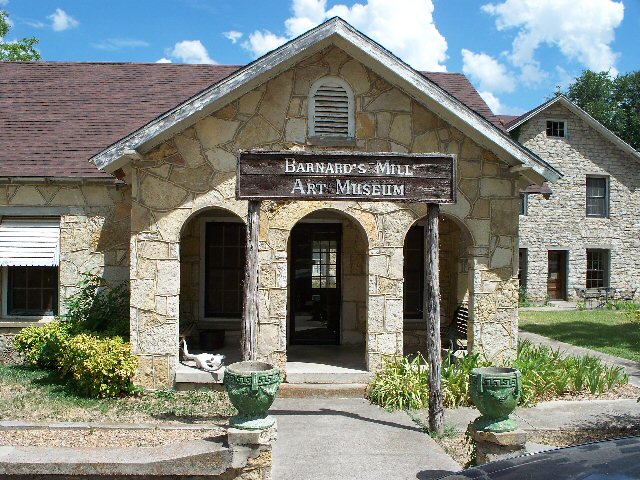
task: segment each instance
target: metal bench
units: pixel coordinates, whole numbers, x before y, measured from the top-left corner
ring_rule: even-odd
[[[460,351],[468,349],[466,344],[468,331],[469,312],[467,306],[461,305],[455,309],[452,321],[445,329],[441,331],[442,347],[453,352]]]

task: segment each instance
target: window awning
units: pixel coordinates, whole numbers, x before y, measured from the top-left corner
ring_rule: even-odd
[[[26,218],[4,217],[0,223],[0,266],[57,266],[59,262],[60,224],[59,218]]]

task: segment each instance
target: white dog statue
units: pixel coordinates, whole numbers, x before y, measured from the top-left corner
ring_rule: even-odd
[[[225,355],[219,354],[202,353],[200,354],[190,354],[187,346],[186,339],[182,339],[181,344],[182,344],[183,358],[187,360],[191,360],[195,361],[197,368],[201,369],[208,372],[213,372],[220,369],[225,359]]]

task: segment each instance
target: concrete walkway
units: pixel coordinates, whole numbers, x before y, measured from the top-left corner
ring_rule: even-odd
[[[619,366],[624,368],[629,377],[629,384],[640,388],[640,363],[622,358],[610,355],[593,350],[573,345],[555,340],[536,334],[520,330],[519,335],[520,340],[528,340],[535,344],[545,345],[554,349],[558,349],[572,355],[576,355],[583,356],[588,355],[600,358],[605,364]]]
[[[453,471],[460,470],[460,466],[450,458],[434,440],[420,430],[405,412],[389,413],[363,399],[278,398],[269,412],[278,419],[278,437],[273,450],[273,480],[374,479],[434,479]]]

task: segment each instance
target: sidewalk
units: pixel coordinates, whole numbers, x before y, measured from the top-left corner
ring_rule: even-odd
[[[585,428],[601,429],[612,427],[640,427],[640,404],[634,399],[621,399],[619,400],[557,401],[543,402],[531,408],[518,407],[514,414],[520,428],[524,430],[563,430]],[[459,431],[464,431],[470,422],[477,418],[480,413],[474,408],[465,407],[445,410],[445,425],[452,427]],[[427,412],[420,411],[420,418],[427,418]]]
[[[388,412],[364,399],[310,398],[277,398],[270,412],[278,421],[278,437],[273,450],[273,480],[297,480],[350,479],[357,480],[434,479],[451,472],[461,470],[460,466],[447,455],[437,443],[426,434],[403,412]]]
[[[609,365],[620,366],[624,368],[629,377],[629,384],[634,386],[640,388],[640,363],[581,347],[554,340],[537,334],[523,331],[519,331],[519,336],[521,340],[528,340],[532,343],[548,346],[554,349],[558,349],[572,355],[576,355],[583,356],[588,355],[600,358],[605,363]]]

